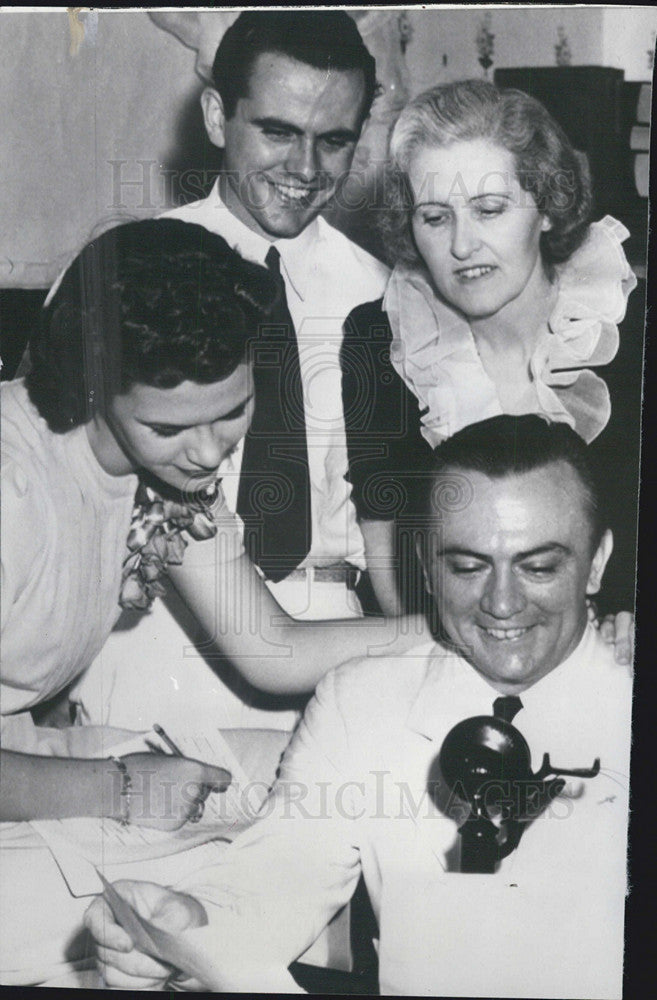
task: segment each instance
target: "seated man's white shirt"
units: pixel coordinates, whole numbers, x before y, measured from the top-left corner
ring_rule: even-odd
[[[213,968],[213,989],[284,989],[292,982],[283,970],[308,946],[334,912],[351,897],[362,869],[380,928],[380,984],[382,993],[398,994],[572,997],[604,998],[621,996],[631,702],[631,680],[590,625],[577,649],[561,666],[521,695],[524,706],[513,722],[529,742],[535,772],[547,751],[556,767],[589,767],[600,756],[601,774],[570,787],[573,798],[560,797],[534,822],[494,876],[459,875],[457,822],[440,813],[427,794],[427,774],[447,732],[465,717],[491,713],[497,692],[462,659],[438,646],[421,648],[403,658],[380,658],[345,665],[323,679],[284,760],[278,785],[256,824],[228,848],[221,863],[175,886],[201,898],[208,912],[210,926],[188,932]]]
[[[347,456],[339,358],[345,319],[356,305],[380,297],[386,284],[388,269],[319,217],[296,238],[276,240],[290,309],[298,339],[305,408],[311,490],[312,546],[301,567],[318,567],[347,562],[361,569],[365,568],[364,545],[351,496],[351,486],[346,482]],[[150,612],[127,629],[116,629],[75,693],[85,722],[148,729],[157,713],[161,723],[183,711],[190,717],[214,708],[221,726],[247,726],[291,729],[297,718],[294,713],[269,710],[238,677],[229,687],[193,647],[195,623],[174,592],[170,610],[158,599]],[[284,610],[294,618],[312,620],[358,617],[362,613],[357,597],[343,582],[324,582],[316,588],[310,575],[307,579],[287,579],[267,585]],[[272,244],[236,218],[221,201],[216,184],[207,198],[165,213],[167,217],[198,224],[218,234],[246,258],[262,265]],[[229,509],[235,512],[242,453],[242,446],[221,465],[222,484]]]

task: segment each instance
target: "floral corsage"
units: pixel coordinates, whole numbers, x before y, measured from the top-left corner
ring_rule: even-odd
[[[127,542],[128,554],[123,564],[119,603],[123,609],[148,610],[155,597],[165,595],[165,588],[161,580],[169,565],[180,565],[188,542],[182,534],[185,530],[196,540],[208,539],[216,534],[217,526],[214,521],[213,510],[219,495],[220,485],[218,479],[214,484],[202,491],[189,501],[179,502],[162,497],[151,487],[142,482],[138,488]]]

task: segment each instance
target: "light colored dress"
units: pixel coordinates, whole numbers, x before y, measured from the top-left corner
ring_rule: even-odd
[[[625,227],[609,216],[591,225],[585,242],[568,261],[557,267],[558,295],[544,334],[529,361],[533,398],[527,410],[570,425],[589,443],[605,428],[612,409],[606,383],[589,368],[608,364],[615,357],[619,343],[617,324],[624,318],[628,296],[638,283],[620,244],[630,235]],[[495,384],[484,369],[470,328],[465,318],[437,297],[426,271],[406,265],[398,265],[392,273],[383,302],[392,332],[391,363],[419,401],[422,418],[422,434],[432,447],[467,425],[504,413]]]
[[[100,650],[120,613],[118,600],[122,566],[138,477],[109,475],[99,466],[82,425],[64,434],[53,433],[31,403],[22,380],[2,384],[2,656],[0,708],[4,749],[67,755],[69,732],[39,730],[33,725],[29,709],[56,695],[85,670]]]
[[[22,379],[2,383],[2,659],[0,675],[0,731],[3,750],[57,757],[102,758],[130,735],[128,728],[148,729],[157,716],[151,715],[143,726],[72,725],[61,728],[34,725],[30,709],[59,694],[84,673],[99,652],[120,615],[119,595],[138,480],[136,475],[111,476],[101,468],[91,448],[84,425],[62,434],[53,433],[31,402]],[[47,844],[29,822],[0,822],[0,982],[4,985],[25,985],[67,972],[70,978],[51,983],[63,987],[84,986],[88,966],[94,962],[87,938],[81,933],[83,915],[91,899],[71,893]],[[272,780],[287,733],[235,733],[230,744],[247,774],[262,792]],[[243,550],[234,519],[222,506],[214,513],[233,559]],[[125,654],[130,670],[139,672],[139,656],[128,647]],[[100,677],[99,684],[106,689],[111,679]]]
[[[0,675],[0,725],[3,749],[45,755],[80,757],[105,757],[108,747],[127,735],[124,731],[102,727],[36,727],[28,710],[62,691],[94,659],[121,611],[118,602],[122,565],[137,483],[137,476],[111,477],[100,468],[82,426],[62,435],[51,432],[30,401],[22,379],[2,384],[2,667]],[[72,897],[47,847],[29,823],[0,823],[0,978],[7,985],[37,982],[64,968],[79,968],[91,961],[78,932],[89,899]]]

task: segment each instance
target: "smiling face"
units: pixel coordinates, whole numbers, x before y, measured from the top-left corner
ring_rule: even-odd
[[[606,532],[596,551],[592,553],[591,528],[583,487],[576,472],[567,462],[559,461],[527,473],[492,480],[480,472],[457,470],[468,477],[473,489],[472,502],[462,510],[445,512],[432,530],[426,559],[428,587],[436,600],[444,629],[460,652],[500,693],[519,693],[558,666],[576,648],[587,622],[586,594],[597,592],[612,545],[610,532]]]
[[[224,194],[228,209],[251,229],[272,239],[297,236],[318,215],[335,191],[338,181],[349,169],[360,131],[365,90],[364,74],[359,70],[321,70],[278,53],[262,53],[255,60],[249,82],[249,95],[238,99],[234,116],[226,121],[219,93],[211,89],[205,91],[202,100],[208,134],[213,144],[224,147],[223,172],[226,179]]]
[[[496,315],[512,305],[522,313],[524,303],[530,303],[549,284],[542,264],[539,245],[541,233],[550,228],[550,221],[539,213],[533,197],[521,188],[517,177],[513,154],[505,148],[485,139],[455,142],[447,147],[422,147],[415,154],[407,171],[414,198],[412,230],[416,245],[441,296],[469,319],[480,319]]]
[[[230,376],[219,382],[204,385],[185,380],[174,388],[163,389],[139,383],[133,384],[128,391],[113,398],[105,418],[97,416],[87,428],[91,446],[101,466],[113,475],[122,475],[144,469],[168,485],[187,492],[197,492],[214,482],[218,466],[244,436],[250,423],[253,407],[253,393],[250,367],[242,362]]]

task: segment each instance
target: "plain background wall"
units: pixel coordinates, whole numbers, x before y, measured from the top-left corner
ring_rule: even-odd
[[[603,12],[602,28],[603,32],[603,48],[602,55],[603,65],[610,66],[624,70],[626,80],[650,80],[657,36],[657,7],[648,7],[616,8],[612,7],[606,8]]]
[[[580,8],[541,9],[490,9],[490,29],[494,36],[493,66],[489,72],[490,77],[496,67],[538,66],[554,65],[558,26],[563,24],[570,46],[573,64],[600,64],[602,60],[602,9]],[[410,12],[409,16],[416,30],[407,51],[407,60],[415,94],[437,83],[484,75],[479,63],[475,38],[486,11],[460,8]]]
[[[53,279],[74,250],[91,238],[96,222],[119,215],[111,160],[131,161],[122,171],[125,178],[137,178],[141,175],[140,157],[166,164],[176,143],[176,124],[182,107],[201,87],[194,71],[195,53],[153,24],[146,13],[99,11],[94,42],[84,41],[75,56],[70,53],[71,34],[66,9],[51,13],[1,11],[0,16],[0,172],[3,193],[0,220],[0,285],[46,286]],[[143,204],[135,191],[124,187],[122,194],[133,216],[155,215],[155,208]]]
[[[495,35],[492,74],[494,67],[554,66],[559,27],[563,27],[570,48],[573,65],[601,65],[624,69],[626,80],[650,80],[652,73],[649,55],[654,55],[657,26],[657,7],[626,6],[622,7],[536,7],[521,10],[488,8],[491,32]],[[434,84],[482,74],[475,41],[477,31],[487,9],[443,8],[439,10],[410,10],[408,16],[416,31],[408,47],[407,58],[414,94]]]

